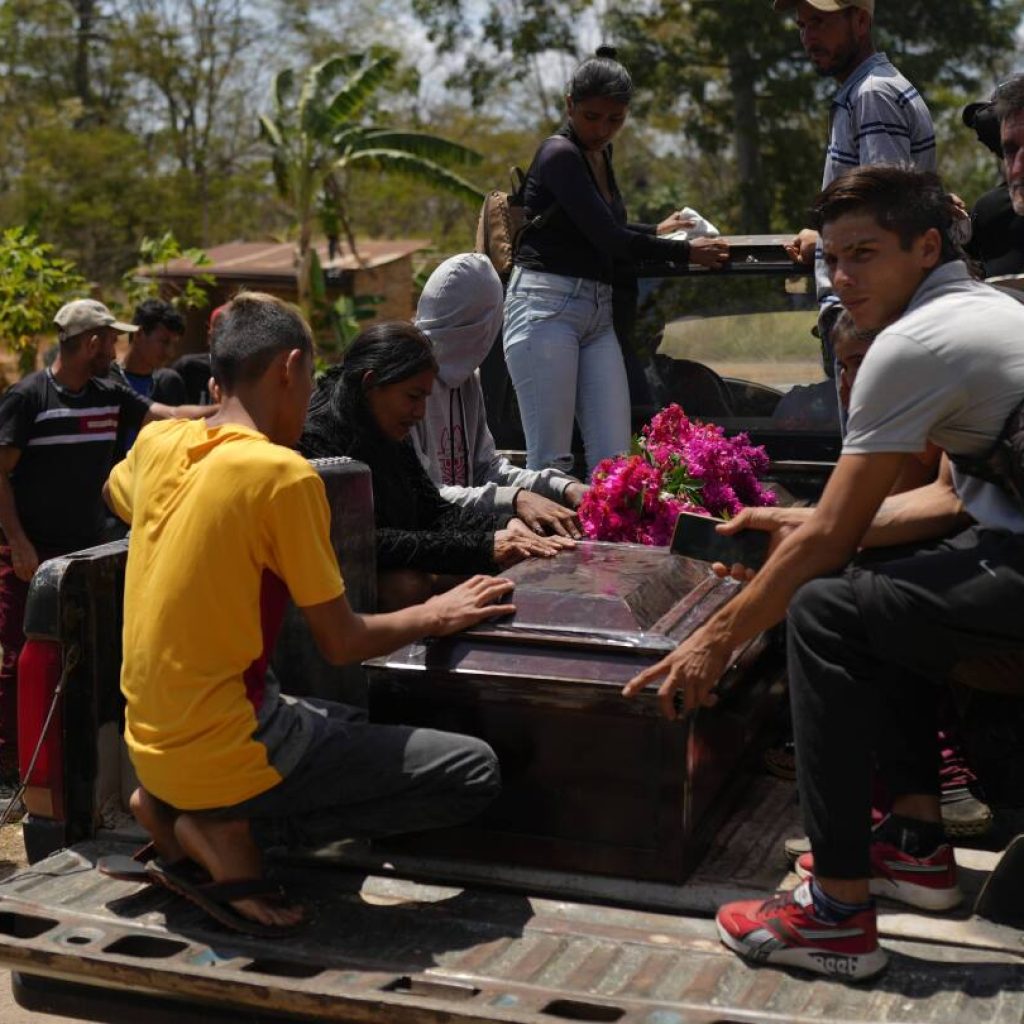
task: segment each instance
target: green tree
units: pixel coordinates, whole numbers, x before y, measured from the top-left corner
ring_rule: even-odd
[[[35,235],[21,227],[12,227],[0,234],[0,337],[7,348],[17,356],[19,374],[24,375],[35,370],[39,338],[52,329],[52,319],[59,307],[72,298],[84,296],[87,284],[71,262],[55,256],[51,245],[39,242]]]
[[[173,4],[151,0],[119,0],[118,49],[129,56],[147,114],[145,130],[161,144],[180,172],[177,182],[198,209],[198,239],[202,245],[210,245],[217,200],[216,182],[233,174],[253,153],[255,139],[249,127],[255,114],[253,71],[247,66],[261,46],[262,30],[244,0],[182,0]]]
[[[352,225],[351,178],[360,172],[395,173],[408,176],[476,203],[482,199],[481,191],[451,170],[449,166],[478,164],[480,156],[466,147],[427,133],[386,127],[363,120],[372,107],[373,96],[395,71],[394,55],[337,55],[307,70],[299,85],[294,69],[283,70],[274,78],[272,114],[260,117],[261,134],[271,150],[274,177],[278,194],[292,217],[297,231],[297,269],[300,304],[310,310],[314,228],[319,223],[334,251],[343,234],[353,254],[358,256]]]
[[[166,273],[172,261],[181,259],[186,260],[196,267],[208,266],[211,262],[205,252],[198,248],[183,248],[170,230],[158,237],[143,237],[139,247],[139,266],[156,267]],[[126,316],[145,299],[161,297],[165,287],[157,276],[142,276],[137,273],[138,268],[134,268],[125,274],[122,283],[123,301],[118,305],[124,309]],[[216,280],[211,274],[201,272],[191,277],[169,297],[170,304],[181,310],[203,308],[209,303],[209,290],[214,287]]]
[[[836,86],[832,80],[817,80],[802,50],[793,20],[776,15],[765,0],[663,0],[649,5],[622,5],[609,18],[609,28],[623,43],[623,52],[640,88],[642,109],[670,109],[680,117],[679,128],[704,153],[726,154],[719,166],[731,195],[723,198],[736,210],[740,230],[763,231],[775,224],[796,224],[820,181],[829,97]],[[961,104],[1015,58],[1010,42],[1024,12],[1022,0],[906,0],[880,8],[874,33],[877,47],[886,51],[926,97],[937,120],[945,103]]]
[[[490,0],[484,5],[468,5],[459,0],[412,0],[413,11],[422,19],[435,46],[443,53],[459,53],[463,64],[448,77],[449,86],[467,90],[474,108],[492,107],[513,101],[505,109],[518,115],[519,123],[551,123],[561,116],[563,87],[571,68],[585,49],[580,36],[601,23],[604,5],[590,0]]]

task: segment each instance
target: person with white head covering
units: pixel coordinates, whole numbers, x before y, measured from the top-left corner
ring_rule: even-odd
[[[516,467],[498,453],[488,426],[478,368],[500,332],[503,314],[503,287],[487,256],[467,252],[447,259],[431,275],[420,298],[415,323],[431,340],[439,370],[424,417],[412,430],[412,439],[423,466],[446,500],[484,512],[515,514],[536,531],[581,536],[575,510],[587,489],[578,480],[556,469],[530,471]]]

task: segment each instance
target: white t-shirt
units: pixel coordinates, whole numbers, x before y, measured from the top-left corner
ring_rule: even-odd
[[[955,457],[975,457],[986,453],[1000,434],[1008,416],[1024,397],[1024,306],[989,285],[971,278],[964,263],[955,261],[936,268],[918,289],[903,316],[878,335],[860,368],[852,394],[848,429],[842,453],[923,452],[928,440]],[[1000,488],[954,470],[954,485],[969,514],[982,526],[1024,533],[1024,514]]]

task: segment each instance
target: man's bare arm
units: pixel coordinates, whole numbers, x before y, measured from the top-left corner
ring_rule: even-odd
[[[196,419],[215,415],[219,410],[219,405],[192,405],[172,406],[154,402],[147,413],[143,420],[143,425],[156,421],[177,418]]]
[[[710,691],[726,668],[733,649],[782,620],[795,592],[809,580],[841,568],[852,558],[899,473],[906,457],[901,453],[880,453],[868,455],[842,455],[816,509],[783,539],[745,591],[731,601],[665,659],[630,680],[623,692],[632,697],[650,684],[662,680],[658,693],[664,715],[675,718],[674,692],[683,687],[687,711],[708,702]]]
[[[861,546],[874,548],[923,542],[943,537],[970,524],[971,520],[953,487],[952,470],[948,457],[942,455],[937,478],[932,483],[887,497],[880,507],[861,542]],[[756,529],[774,534],[772,551],[790,534],[814,516],[816,511],[814,507],[764,507],[745,509],[717,530],[726,535],[748,529]],[[716,565],[716,572],[723,576],[733,574],[738,580],[745,581],[754,578],[755,572],[742,566],[735,567]]]
[[[861,542],[864,547],[883,547],[938,539],[970,524],[971,520],[953,486],[952,466],[945,453],[940,462],[938,478],[931,484],[887,498]]]
[[[0,526],[11,549],[12,563],[17,576],[27,582],[31,579],[39,563],[38,553],[25,533],[17,512],[15,497],[8,477],[14,469],[20,457],[20,450],[11,446],[0,446]]]
[[[353,612],[344,594],[331,601],[301,609],[320,652],[327,661],[336,665],[350,664],[390,652],[423,637],[448,635],[489,618],[514,612],[514,605],[498,602],[514,588],[512,582],[498,577],[478,576],[422,604],[385,614],[363,615]]]

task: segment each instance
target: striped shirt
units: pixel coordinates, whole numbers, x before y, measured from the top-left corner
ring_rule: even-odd
[[[863,62],[844,83],[833,99],[829,116],[829,136],[822,181],[823,189],[839,176],[855,167],[882,164],[908,164],[920,171],[935,171],[937,167],[936,141],[933,123],[928,109],[918,90],[897,70],[884,53],[876,53]],[[837,301],[833,296],[819,241],[815,263],[815,276],[819,302],[826,303]]]
[[[27,536],[36,547],[51,553],[69,552],[100,542],[107,514],[100,493],[113,461],[119,425],[139,428],[152,403],[123,385],[94,378],[79,392],[71,392],[60,386],[47,369],[29,375],[7,390],[0,401],[0,446],[17,449],[21,453],[10,478],[19,519]]]
[[[822,184],[823,188],[847,170],[859,166],[879,164],[909,164],[921,171],[937,169],[935,132],[927,106],[917,89],[893,66],[884,53],[877,53],[863,62],[850,76],[833,99],[830,112],[830,131]]]

